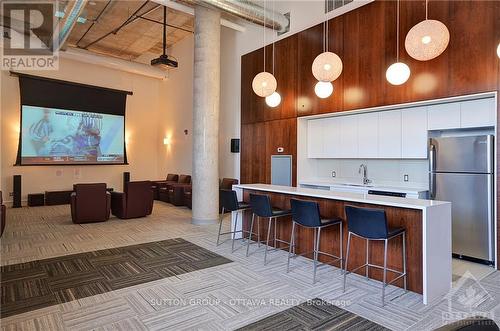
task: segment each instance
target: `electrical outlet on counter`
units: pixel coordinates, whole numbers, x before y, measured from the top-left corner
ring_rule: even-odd
[[[336,176],[336,171],[332,171],[331,176],[332,174],[332,178],[335,178]]]
[[[404,176],[404,182],[408,182],[409,181],[409,177],[406,173]]]

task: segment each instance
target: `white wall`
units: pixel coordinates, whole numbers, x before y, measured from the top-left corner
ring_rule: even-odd
[[[12,175],[17,174],[22,175],[22,195],[25,200],[28,193],[44,192],[46,190],[62,190],[71,189],[73,183],[80,182],[106,182],[109,186],[118,190],[122,190],[122,171],[130,171],[132,180],[156,179],[158,175],[158,149],[161,143],[158,138],[159,102],[161,89],[164,83],[159,80],[93,65],[61,59],[59,71],[29,72],[36,75],[117,89],[132,91],[133,95],[127,97],[126,120],[126,129],[127,151],[129,165],[83,166],[13,166],[16,160],[19,135],[20,107],[18,78],[11,76],[5,71],[0,72],[1,88],[1,99],[0,108],[2,121],[0,128],[1,144],[0,185],[4,193],[4,199],[10,202],[9,192],[12,192]]]
[[[162,84],[162,92],[160,96],[160,108],[158,122],[158,139],[161,143],[158,156],[158,169],[160,178],[166,177],[166,173],[191,174],[192,166],[192,142],[193,82],[194,39],[192,35],[175,44],[168,53],[178,59],[179,64],[178,68],[169,70],[169,79]],[[163,145],[163,138],[169,139],[169,145]],[[188,130],[188,135],[184,134],[184,130]]]

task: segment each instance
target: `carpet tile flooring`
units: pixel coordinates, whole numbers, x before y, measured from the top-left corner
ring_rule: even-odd
[[[318,298],[307,301],[297,306],[290,308],[238,329],[238,331],[263,331],[286,330],[316,330],[314,331],[326,330],[359,331],[357,330],[376,331],[382,331],[389,330],[378,324],[368,320]]]
[[[2,281],[18,279],[26,282],[26,294],[10,287],[8,296],[25,300],[34,309],[0,319],[0,331],[63,330],[77,331],[138,330],[236,330],[297,306],[314,298],[318,298],[391,330],[427,331],[432,330],[470,313],[492,317],[500,326],[500,272],[491,272],[479,277],[469,267],[453,271],[462,278],[477,276],[465,282],[458,280],[453,285],[454,294],[423,306],[421,295],[388,286],[385,306],[380,305],[381,282],[369,281],[358,275],[351,275],[344,293],[342,285],[343,277],[338,268],[323,265],[318,269],[317,282],[312,284],[312,261],[302,257],[296,257],[286,273],[287,251],[276,251],[268,254],[268,264],[263,266],[264,250],[253,245],[250,256],[246,257],[245,248],[238,241],[232,254],[230,240],[216,245],[218,224],[199,226],[191,224],[191,210],[156,201],[152,215],[145,218],[123,220],[112,217],[106,222],[87,224],[72,224],[69,205],[7,209],[7,223],[4,234],[0,239],[0,266],[9,266],[9,273],[2,275]],[[80,269],[86,265],[85,261],[63,264],[53,269],[54,275],[43,280],[40,275],[46,271],[39,261],[55,258],[61,261],[70,254],[90,253],[86,261],[95,266],[120,264],[124,262],[122,247],[181,238],[216,254],[212,259],[230,259],[233,263],[222,263],[209,268],[186,272],[195,268],[193,264],[183,265],[182,270],[173,269],[167,264],[178,264],[184,256],[172,255],[156,258],[153,250],[134,251],[134,260],[149,257],[148,261],[139,263],[142,268],[154,268],[163,278],[133,285],[131,276],[127,287],[123,287],[113,274],[117,269],[133,275],[135,266],[116,266],[99,275],[101,283],[82,283],[77,290],[65,278],[65,272]],[[78,292],[94,293],[96,285],[109,284],[114,290],[61,303],[56,299],[33,286],[34,279],[61,289],[60,295],[75,297]],[[472,307],[463,304],[461,299],[473,292],[478,299]],[[18,301],[15,307],[1,305],[0,310],[24,309]],[[222,231],[229,231],[229,215],[226,216]],[[191,257],[199,253],[189,252]]]
[[[231,260],[181,238],[166,240],[75,254],[17,264],[0,266],[1,283],[1,318],[7,317],[45,307],[63,303],[153,281],[231,262]]]

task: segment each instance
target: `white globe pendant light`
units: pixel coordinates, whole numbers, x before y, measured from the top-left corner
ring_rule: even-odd
[[[333,92],[333,84],[330,82],[325,82],[319,81],[315,86],[314,91],[315,89],[315,94],[320,98],[324,98],[322,99],[329,97]]]
[[[401,85],[405,83],[409,78],[411,73],[410,68],[406,64],[399,61],[399,11],[400,13],[399,4],[400,6],[399,0],[397,0],[397,54],[396,59],[397,57],[396,63],[391,64],[388,68],[386,72],[386,78],[390,84],[395,85]]]
[[[420,61],[425,61],[433,59],[437,57],[445,51],[448,45],[450,38],[450,34],[445,24],[437,20],[432,20],[428,19],[428,0],[426,0],[426,19],[412,27],[405,38],[405,48],[408,54],[413,58]]]
[[[267,72],[261,72],[255,76],[252,82],[252,86],[253,90],[257,95],[261,97],[265,97],[269,96],[275,92],[277,87],[277,82],[275,78],[271,73]]]
[[[261,97],[267,97],[271,95],[276,91],[277,87],[277,81],[274,75],[274,42],[273,45],[273,73],[266,72],[266,18],[264,14],[263,31],[263,62],[264,70],[255,76],[252,82],[252,88],[255,94]],[[266,1],[264,0],[264,13],[266,10]]]
[[[497,55],[500,59],[500,42],[497,47]]]
[[[335,80],[341,75],[343,68],[342,60],[338,55],[332,52],[323,52],[316,57],[313,62],[312,67],[312,72],[314,76],[318,81],[325,82],[330,82]]]
[[[265,101],[268,106],[273,108],[278,106],[279,105],[281,101],[281,97],[279,93],[277,92],[275,92],[268,96],[265,98]]]
[[[401,62],[398,62],[393,64],[387,69],[386,74],[386,79],[393,85],[401,85],[403,84],[409,79],[410,75],[410,69],[406,64]]]

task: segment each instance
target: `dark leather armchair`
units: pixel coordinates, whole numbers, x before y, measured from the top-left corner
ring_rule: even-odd
[[[162,180],[152,181],[151,184],[151,188],[153,191],[155,201],[159,199],[159,190],[162,184],[172,183],[176,183],[179,179],[179,175],[175,174],[167,174],[166,180]]]
[[[153,205],[153,192],[151,188],[151,181],[134,181],[126,184],[124,192],[112,192],[111,196],[112,198],[111,204],[112,214],[119,218],[124,219],[144,217],[152,213]]]
[[[100,222],[107,221],[110,215],[111,197],[108,191],[107,192],[105,183],[96,183],[94,184],[78,184],[74,185],[74,191],[71,195],[71,211],[73,223],[81,223]]]
[[[191,184],[174,184],[169,186],[168,191],[169,202],[176,206],[182,206],[186,205],[184,199],[184,193],[187,188],[191,193]]]
[[[223,178],[221,182],[220,181],[220,185],[219,189],[222,190],[232,190],[232,186],[238,184],[238,180],[237,179],[229,178]],[[223,212],[222,211],[222,200],[220,197],[220,193],[219,196],[219,213]]]
[[[190,209],[192,209],[192,185],[188,185],[190,186],[184,188],[184,205]]]
[[[3,204],[2,191],[0,191],[0,237],[1,237],[4,231],[6,223],[6,206]]]
[[[182,184],[191,184],[191,176],[189,175],[180,175],[176,184],[171,182],[167,183],[162,183],[160,184],[159,195],[159,200],[160,200],[164,202],[171,202],[169,195],[170,190],[173,185]]]

